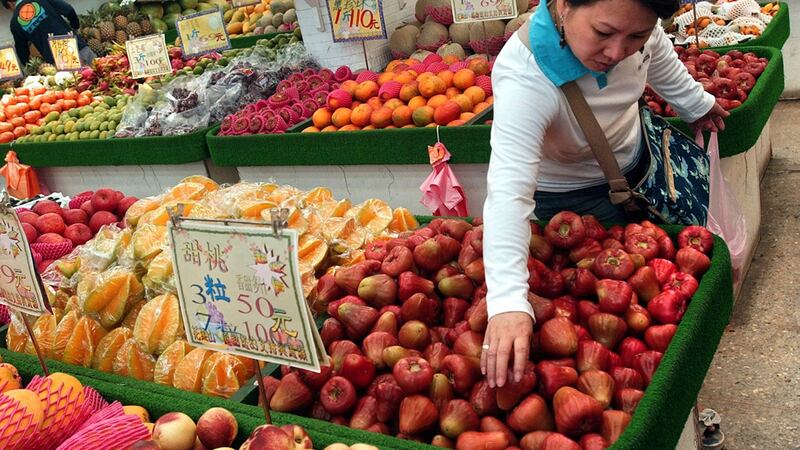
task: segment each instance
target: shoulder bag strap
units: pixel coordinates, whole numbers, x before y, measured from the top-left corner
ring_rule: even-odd
[[[585,136],[596,159],[609,183],[610,189],[609,195],[613,204],[624,204],[632,199],[632,192],[627,181],[622,172],[604,133],[575,80],[560,86],[565,96],[575,117]],[[517,32],[525,47],[532,51],[529,37],[530,21],[528,19]]]

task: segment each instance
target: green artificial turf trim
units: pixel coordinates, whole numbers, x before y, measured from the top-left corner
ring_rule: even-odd
[[[436,128],[391,129],[324,133],[290,133],[267,135],[217,136],[218,127],[208,132],[207,139],[211,158],[217,166],[277,166],[403,164],[429,164],[427,147],[437,142]],[[488,163],[490,152],[490,125],[474,125],[468,126],[439,128],[440,138],[452,155],[451,164]]]
[[[205,160],[208,156],[205,137],[208,127],[188,134],[176,136],[164,136],[94,140],[62,141],[39,143],[13,143],[0,146],[3,153],[14,149],[22,163],[35,167],[97,166],[181,164]]]
[[[768,58],[769,62],[745,102],[739,107],[731,111],[729,116],[725,121],[725,130],[718,134],[720,157],[729,157],[749,150],[756,144],[779,99],[784,87],[784,71],[782,54],[780,50],[772,47],[754,47],[738,46],[734,48],[743,52],[753,52],[759,56]],[[687,124],[679,118],[666,118],[669,122],[690,136],[694,136]],[[709,136],[706,132],[706,143]]]
[[[247,48],[255,46],[258,40],[265,39],[270,39],[276,36],[286,34],[289,38],[294,32],[279,32],[273,33],[247,36],[230,38],[231,48],[236,49]]]

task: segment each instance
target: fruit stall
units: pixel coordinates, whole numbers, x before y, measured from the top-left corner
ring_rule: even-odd
[[[0,99],[0,148],[37,172],[43,195],[13,201],[32,263],[42,281],[49,310],[37,317],[0,309],[0,448],[18,449],[33,441],[42,448],[221,449],[513,449],[674,448],[695,437],[693,408],[751,259],[760,230],[760,179],[771,156],[770,117],[784,86],[782,46],[788,35],[788,6],[782,2],[698,2],[700,20],[688,22],[686,6],[664,25],[686,70],[731,113],[718,138],[722,170],[744,215],[748,238],[745,252],[732,259],[725,241],[701,226],[657,226],[652,223],[603,224],[564,210],[550,221],[531,223],[528,300],[536,316],[531,357],[520,380],[495,389],[481,376],[479,362],[487,318],[481,218],[491,146],[493,62],[502,47],[531,14],[539,1],[517,0],[517,18],[454,24],[450,0],[386,3],[386,38],[359,42],[333,42],[331,17],[323,7],[286,0],[263,0],[236,8],[223,1],[110,2],[82,16],[80,33],[100,56],[91,66],[70,74],[34,60]],[[245,335],[220,325],[228,349],[196,345],[197,329],[187,316],[172,230],[181,221],[275,224],[274,208],[286,208],[285,226],[297,232],[297,282],[325,355],[319,373],[230,351]],[[181,17],[219,7],[231,48],[188,58],[174,30]],[[463,192],[462,217],[433,217],[421,200],[421,187],[444,160]],[[154,33],[166,33],[168,67],[159,75],[134,78],[124,41]],[[680,128],[688,130],[665,101],[647,87],[643,101]],[[257,338],[296,353],[298,339],[275,328]],[[199,295],[227,297],[211,277]],[[275,426],[265,424],[265,408]]]

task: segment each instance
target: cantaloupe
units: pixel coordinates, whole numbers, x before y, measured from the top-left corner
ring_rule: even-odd
[[[427,13],[425,11],[426,7],[430,0],[417,0],[415,7],[415,17],[418,22],[424,23],[427,17]]]
[[[516,0],[517,12],[518,16],[526,12],[530,9],[530,4],[529,0]]]
[[[433,20],[429,19],[423,26],[419,36],[417,39],[417,48],[434,52],[443,44],[447,42],[449,36],[447,27]]]
[[[469,44],[469,23],[453,23],[448,28],[450,39],[453,43],[457,43],[463,47],[467,47]]]
[[[469,32],[470,40],[469,45],[476,53],[486,53],[492,55],[498,54],[504,43],[505,27],[505,23],[500,20],[494,20],[490,21],[476,22],[470,24]]]
[[[517,31],[525,22],[530,17],[532,13],[524,13],[516,18],[511,20],[506,24],[505,31],[506,37],[513,33]]]
[[[403,58],[408,58],[416,49],[416,45],[417,39],[421,32],[417,27],[411,25],[407,25],[400,28],[391,34],[389,41],[389,47],[393,57],[398,59]]]
[[[447,56],[453,55],[458,56],[459,60],[463,60],[466,56],[466,53],[464,49],[460,44],[456,43],[450,43],[448,44],[444,44],[440,46],[436,53],[443,58]]]
[[[417,50],[408,58],[414,59],[421,62],[430,55],[434,53],[426,50]]]

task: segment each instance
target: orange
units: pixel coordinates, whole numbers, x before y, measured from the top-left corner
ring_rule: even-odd
[[[219,184],[213,180],[205,176],[201,175],[191,175],[182,179],[179,183],[197,183],[201,184],[205,187],[208,192],[215,191],[219,189]]]
[[[392,214],[392,218],[387,227],[388,231],[396,233],[418,229],[419,223],[411,212],[407,208],[397,207]]]
[[[477,75],[488,75],[490,71],[489,67],[489,63],[487,59],[480,57],[476,57],[478,58],[473,58],[468,61],[468,68],[473,71]]]
[[[351,124],[358,127],[362,127],[370,124],[371,115],[374,109],[368,104],[361,104],[352,111],[351,118]]]
[[[19,138],[24,136],[28,134],[28,129],[23,126],[17,126],[13,131],[15,138]],[[11,120],[16,120],[17,118],[13,119]],[[24,123],[24,119],[20,119],[23,120]]]
[[[473,111],[476,115],[477,114],[487,109],[490,105],[485,102],[481,102],[474,105]]]
[[[173,387],[187,391],[200,392],[202,384],[202,376],[201,369],[204,365],[204,361],[213,353],[208,350],[197,348],[186,354],[178,363],[173,374]]]
[[[352,206],[351,202],[347,199],[344,199],[338,202],[334,201],[325,202],[317,206],[317,211],[323,220],[332,217],[343,217],[344,215]]]
[[[434,119],[437,124],[442,125],[446,125],[453,121],[458,119],[462,111],[460,106],[454,101],[450,100],[442,105],[435,109],[434,115]]]
[[[457,95],[461,94],[460,90],[454,87],[451,87],[446,90],[445,95],[449,100]]]
[[[358,226],[355,218],[351,217],[331,217],[326,220],[322,226],[322,235],[324,239],[328,241],[330,250],[335,254],[339,254],[354,250],[362,247],[366,239],[366,232],[363,228]],[[346,213],[350,214],[352,208]]]
[[[209,190],[205,184],[197,182],[183,182],[177,184],[168,191],[161,200],[162,204],[166,204],[177,201],[200,200]]]
[[[444,70],[437,73],[436,76],[442,80],[445,84],[447,88],[453,87],[454,86],[453,81],[454,73],[448,70]]]
[[[448,101],[448,97],[445,95],[441,94],[431,97],[427,102],[427,106],[429,106],[435,109]]]
[[[402,105],[405,104],[403,101],[397,98],[394,98],[389,100],[382,106],[384,106],[392,110],[393,110],[397,107]]]
[[[340,85],[340,89],[342,89],[348,92],[352,95],[356,94],[355,93],[356,87],[359,85],[353,80],[346,80]]]
[[[0,143],[8,143],[14,140],[15,138],[14,134],[10,131],[8,131],[0,133]]]
[[[125,215],[125,221],[128,226],[135,228],[139,220],[144,213],[151,211],[159,207],[160,203],[160,199],[151,197],[149,198],[143,198],[134,203],[128,210]]]
[[[402,85],[399,94],[398,98],[403,101],[406,102],[419,95],[419,83],[415,80],[410,82],[409,82]]]
[[[348,108],[343,108],[343,107],[335,110],[332,115],[331,120],[333,125],[340,128],[346,125],[350,124],[352,110]]]
[[[360,129],[362,128],[352,124],[348,124],[340,128],[339,131],[357,131],[362,130]]]
[[[333,125],[330,125],[319,131],[324,132],[333,132],[338,131],[339,128]]]
[[[485,91],[481,88],[477,86],[471,86],[464,91],[464,94],[468,96],[472,100],[473,106],[484,101],[486,97]]]
[[[416,79],[417,75],[412,71],[408,70],[404,70],[397,74],[394,80],[400,83],[406,85],[404,84],[410,83]]]
[[[472,112],[474,105],[471,98],[465,94],[459,94],[452,98],[453,101],[458,104],[461,109],[461,112]]]
[[[317,129],[321,129],[331,124],[331,115],[330,111],[326,108],[320,108],[315,111],[312,115],[312,122]]]
[[[383,72],[378,75],[378,79],[377,83],[381,86],[387,82],[392,80],[396,77],[395,73],[387,70],[386,72]]]
[[[322,131],[318,128],[314,126],[310,126],[301,130],[301,133],[306,133],[319,132]]]
[[[470,120],[474,117],[475,117],[475,114],[471,112],[464,112],[460,115],[459,119],[464,121],[466,122]]]
[[[79,319],[78,312],[73,310],[68,313],[66,313],[56,327],[51,350],[48,355],[51,359],[60,359],[77,324]]]
[[[434,114],[435,109],[431,106],[426,105],[415,109],[412,114],[412,119],[415,125],[419,127],[423,127],[434,121],[433,120]]]
[[[462,91],[467,89],[475,84],[475,72],[468,68],[464,68],[457,71],[453,76],[453,85]]]
[[[378,109],[383,106],[383,101],[378,97],[373,97],[368,100],[367,99],[366,105],[367,105],[373,109],[373,110]]]
[[[133,337],[149,354],[160,354],[180,336],[184,335],[183,324],[179,310],[177,297],[169,292],[153,298],[144,305],[140,311],[133,329]]]
[[[413,98],[408,102],[408,106],[413,110],[417,109],[419,107],[427,105],[427,100],[425,97],[421,96],[417,96]]]
[[[78,322],[72,335],[69,340],[61,357],[61,360],[67,363],[87,367],[91,366],[93,354],[101,339],[106,335],[106,331],[98,322],[91,318],[84,316]]]
[[[232,396],[247,380],[247,369],[242,361],[232,355],[221,353],[214,353],[205,362],[202,377],[201,393],[208,395],[212,395],[225,398]]]
[[[488,96],[490,97],[487,97],[485,101],[490,105],[494,104],[493,103],[493,96]]]
[[[372,125],[376,128],[384,128],[389,125],[393,123],[392,118],[393,109],[386,106],[384,106],[379,109],[373,111],[370,117],[370,121]]]
[[[109,373],[113,372],[113,364],[117,354],[124,343],[133,336],[130,328],[120,327],[111,331],[102,338],[98,344],[92,357],[92,366],[94,369]]]
[[[373,125],[371,124],[366,126],[360,129],[363,131],[374,130],[378,129]]]
[[[400,106],[393,110],[392,116],[392,120],[393,124],[397,127],[402,127],[412,123],[412,111],[410,107],[406,106]]]
[[[445,94],[447,87],[444,81],[440,77],[432,76],[423,80],[419,84],[419,90],[421,95],[427,98],[433,97],[434,95],[441,94]]]
[[[158,384],[169,386],[173,386],[173,377],[179,362],[183,359],[185,355],[192,351],[192,347],[184,340],[177,340],[166,349],[158,358],[155,364],[154,369],[153,381]]]
[[[365,102],[371,98],[377,96],[379,91],[379,85],[374,81],[368,80],[358,84],[354,92],[354,98],[359,101]]]

